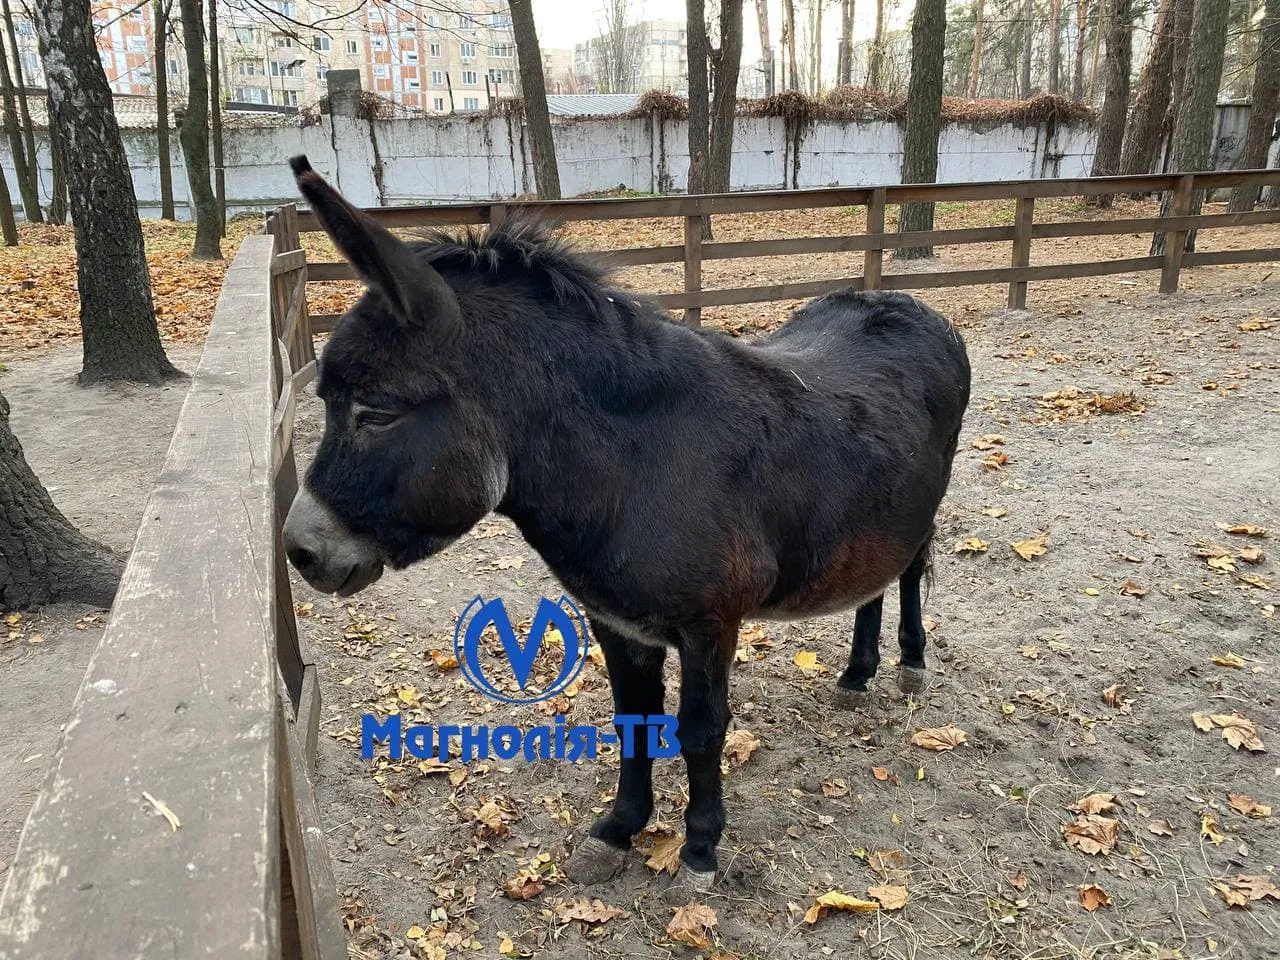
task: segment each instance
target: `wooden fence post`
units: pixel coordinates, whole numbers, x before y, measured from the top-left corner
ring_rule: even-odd
[[[868,235],[883,234],[885,223],[886,190],[882,187],[873,189],[867,207],[867,222],[866,231]],[[882,240],[878,247],[866,251],[864,255],[864,289],[869,290],[881,289],[883,254],[884,249]]]
[[[1017,197],[1015,208],[1015,231],[1012,251],[1011,266],[1015,268],[1029,266],[1032,228],[1034,217],[1034,197]],[[1016,281],[1009,284],[1008,303],[1009,308],[1022,310],[1026,308],[1027,281]]]
[[[1170,294],[1177,291],[1187,234],[1187,230],[1175,230],[1166,232],[1159,291],[1163,294]],[[1186,174],[1180,178],[1173,192],[1170,215],[1177,217],[1184,217],[1190,214],[1191,203],[1194,183],[1194,174]]]
[[[701,225],[702,217],[698,215],[685,216],[684,231],[684,289],[686,293],[698,293],[702,290],[701,277],[702,260],[701,253],[702,242]],[[686,307],[684,311],[684,321],[686,325],[697,327],[701,326],[701,307]]]

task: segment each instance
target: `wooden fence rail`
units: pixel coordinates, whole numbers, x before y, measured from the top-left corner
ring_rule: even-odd
[[[52,767],[28,817],[0,902],[0,959],[84,957],[178,958],[223,957],[337,959],[347,957],[335,886],[311,782],[319,702],[314,666],[298,637],[280,535],[282,517],[297,485],[290,433],[294,391],[307,375],[310,344],[296,225],[286,212],[273,236],[248,236],[228,271],[198,369],[194,375],[159,478],[151,493],[106,630],[91,658]]]
[[[683,219],[683,243],[606,251],[607,258],[618,267],[682,262],[684,269],[682,289],[659,293],[654,299],[666,309],[683,309],[686,322],[699,324],[703,307],[811,297],[845,287],[906,290],[984,284],[1008,284],[1010,307],[1024,308],[1029,281],[1086,277],[1160,269],[1162,293],[1176,291],[1182,267],[1280,259],[1280,247],[1185,255],[1183,248],[1187,232],[1280,222],[1280,209],[1188,216],[1193,193],[1243,185],[1260,186],[1280,183],[1280,169],[1093,178],[855,187],[665,197],[455,204],[374,208],[367,212],[389,228],[494,223],[521,209],[561,222],[666,217]],[[703,243],[699,227],[703,215],[866,206],[866,230],[861,234]],[[714,290],[702,287],[702,263],[714,260],[865,251],[862,275]],[[1015,200],[1013,225],[896,233],[885,231],[885,206],[917,201],[958,202],[996,199]],[[1114,235],[1165,232],[1169,241],[1163,255],[1116,260],[1031,266],[1032,242],[1038,239]],[[1034,222],[1036,199],[1173,191],[1173,207],[1170,216],[1044,223]],[[883,274],[883,252],[905,246],[944,246],[1012,241],[1009,267],[891,275]],[[353,279],[354,275],[346,262],[307,263],[307,282]],[[312,214],[297,212],[297,228],[301,233],[320,229]],[[336,315],[312,317],[314,332],[330,331]]]

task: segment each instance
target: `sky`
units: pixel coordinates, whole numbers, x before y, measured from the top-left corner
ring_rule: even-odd
[[[544,48],[559,47],[570,48],[599,34],[603,18],[603,0],[532,0],[540,46]],[[631,0],[632,20],[662,19],[685,20],[685,0]],[[823,51],[824,73],[834,72],[836,49],[840,28],[840,0],[825,0],[823,22]],[[761,58],[755,0],[745,0],[743,21],[744,31],[743,63],[748,63]],[[855,41],[870,39],[874,32],[875,3],[855,2]],[[782,12],[782,0],[769,0],[769,22],[771,43],[777,51],[780,47]],[[894,8],[888,17],[891,27],[902,27],[911,6],[904,0],[889,0],[888,6]],[[795,0],[797,20],[808,16],[809,4],[803,0]]]

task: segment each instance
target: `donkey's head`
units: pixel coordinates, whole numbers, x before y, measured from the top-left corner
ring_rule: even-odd
[[[426,260],[371,218],[348,203],[313,170],[304,156],[291,161],[298,185],[322,227],[368,287],[364,295],[339,322],[319,362],[317,390],[326,407],[325,431],[314,461],[286,519],[284,535],[288,558],[316,589],[350,595],[378,579],[385,563],[400,568],[446,548],[500,502],[507,486],[507,463],[496,423],[477,398],[468,394],[464,344],[468,332],[454,291]]]

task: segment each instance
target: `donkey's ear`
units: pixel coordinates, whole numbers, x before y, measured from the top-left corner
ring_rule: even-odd
[[[410,248],[381,225],[349,203],[311,167],[305,154],[290,159],[298,186],[324,230],[367,285],[381,296],[399,320],[408,325],[431,327],[434,334],[443,339],[455,332],[461,325],[460,310],[452,290],[434,268],[415,257]]]

